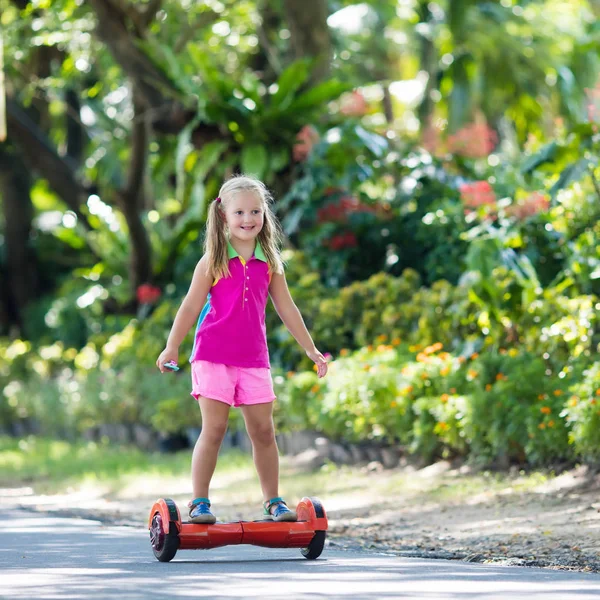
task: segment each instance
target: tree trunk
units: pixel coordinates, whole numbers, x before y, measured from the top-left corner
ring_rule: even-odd
[[[394,121],[394,115],[392,99],[388,83],[384,83],[382,87],[383,93],[383,99],[382,103],[386,122],[390,125],[392,125]]]
[[[2,289],[2,303],[4,307],[4,317],[8,322],[5,330],[10,331],[13,324],[21,333],[23,329],[23,310],[36,295],[39,283],[37,276],[38,270],[36,258],[31,243],[32,222],[34,211],[30,196],[31,180],[25,165],[9,151],[0,150],[0,193],[5,221],[4,234],[5,257],[4,278]]]
[[[434,110],[434,103],[431,97],[432,91],[436,89],[438,83],[437,78],[438,72],[436,50],[432,40],[426,35],[421,35],[420,54],[420,68],[429,74],[422,100],[417,110],[417,115],[421,124],[421,128],[427,125]],[[428,24],[432,19],[432,14],[426,2],[420,5],[420,22]]]
[[[88,191],[77,179],[75,175],[76,166],[68,158],[64,158],[59,155],[44,133],[29,117],[22,108],[9,98],[7,103],[8,131],[9,138],[18,145],[29,166],[47,180],[50,186],[76,215],[85,228],[90,229],[88,222],[80,207],[85,204],[89,195]]]
[[[284,0],[284,10],[291,34],[291,43],[296,59],[305,58],[314,58],[315,62],[311,83],[315,83],[326,79],[330,71],[330,65],[332,53],[331,37],[327,23],[328,12],[326,0]]]
[[[150,58],[138,45],[143,38],[143,32],[140,28],[141,23],[131,19],[131,13],[123,3],[116,0],[89,0],[88,4],[93,8],[98,20],[96,32],[98,36],[108,48],[114,58],[141,94],[145,108],[151,111],[152,122],[156,130],[165,133],[178,133],[193,118],[195,111],[191,107],[186,108],[181,101],[174,100],[164,95],[162,90],[171,90],[176,97],[178,93],[177,86]]]
[[[148,138],[148,125],[146,121],[147,114],[143,113],[142,103],[139,91],[134,90],[133,96],[135,112],[131,143],[131,149],[128,178],[126,187],[117,193],[116,197],[128,225],[131,248],[131,253],[129,269],[131,286],[134,292],[141,284],[152,281],[152,250],[149,238],[141,217],[145,201],[145,175],[147,164]]]

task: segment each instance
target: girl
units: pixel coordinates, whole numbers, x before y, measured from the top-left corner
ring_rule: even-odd
[[[266,338],[265,309],[269,294],[280,318],[317,367],[318,377],[324,377],[327,371],[327,363],[316,347],[289,292],[279,252],[280,233],[279,226],[269,206],[271,196],[263,183],[248,176],[236,176],[223,183],[218,196],[209,207],[203,256],[196,267],[189,290],[178,311],[165,348],[156,361],[162,374],[168,369],[164,364],[177,362],[180,344],[193,324],[198,319],[191,361],[192,379],[192,395],[198,400],[202,418],[202,429],[193,452],[192,463],[193,500],[188,504],[190,520],[195,523],[213,523],[217,520],[210,510],[209,485],[216,466],[217,457],[227,426],[230,406],[241,407],[247,431],[252,442],[254,462],[263,492],[265,517],[280,521],[296,521],[296,514],[288,508],[278,491],[279,461],[272,415],[274,396]]]

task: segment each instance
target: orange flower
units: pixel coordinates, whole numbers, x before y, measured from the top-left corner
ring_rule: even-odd
[[[472,359],[470,360],[474,360],[478,358],[479,356],[479,354],[477,353],[473,353],[470,358]]]
[[[545,399],[546,395],[545,394],[541,394],[537,396],[538,400],[542,400]]]
[[[416,358],[417,362],[428,362],[428,360],[429,360],[427,355],[426,352],[420,352],[417,356]]]
[[[489,392],[492,388],[492,384],[489,384],[489,383],[485,386],[485,390]]]
[[[502,373],[498,373],[496,376],[496,380],[499,381],[505,380],[508,378]]]
[[[386,345],[381,344],[377,346],[377,352],[383,352],[387,350],[388,349]]]
[[[556,389],[558,390],[554,390],[554,392],[553,392],[555,396],[560,396],[562,394],[562,390]]]
[[[340,350],[340,356],[347,356],[349,354],[349,350],[345,348],[344,348]]]
[[[439,342],[437,342],[425,348],[424,353],[427,354],[432,354],[442,349],[444,345]]]
[[[396,401],[392,401],[390,404],[391,407],[394,408],[397,406],[397,402]]]
[[[579,399],[577,396],[572,396],[569,401],[569,405],[570,407],[574,407],[577,406]]]
[[[421,376],[420,376],[422,380],[425,380],[429,378],[427,373],[425,372],[421,373]]]
[[[590,404],[595,405],[597,403],[596,399],[592,398],[590,401]]]
[[[377,335],[376,341],[380,342],[381,343],[385,342],[387,339],[387,335],[383,334],[382,334],[378,336]]]
[[[546,426],[544,423],[540,423],[538,426],[538,428],[543,430],[544,428],[545,430]]]
[[[547,406],[543,406],[540,408],[540,412],[544,414],[550,414],[551,412],[551,408]]]
[[[369,364],[365,364],[364,366],[363,364],[363,370],[367,372],[369,372],[371,370],[371,366]]]
[[[373,347],[372,345],[368,345],[367,348],[367,349],[369,352],[373,351]]]
[[[473,379],[477,377],[478,376],[478,372],[472,369],[470,369],[467,374],[469,378]]]
[[[294,376],[295,374],[295,372],[293,371],[288,371],[287,373],[287,377],[290,378]]]
[[[310,391],[313,393],[317,393],[319,391],[320,387],[318,384],[314,384],[316,385],[313,385]]]
[[[440,400],[443,404],[444,403],[448,402],[449,398],[449,395],[446,393],[445,393],[441,395]]]
[[[464,356],[460,356],[458,359],[459,364],[461,364],[461,365],[465,363],[466,362],[466,358]]]
[[[446,376],[449,374],[450,370],[450,368],[448,367],[444,367],[444,368],[440,370],[440,375],[445,377]]]
[[[391,343],[392,343],[393,346],[397,346],[400,345],[401,341],[399,338],[394,338],[396,339],[393,339]]]
[[[550,420],[547,425],[551,428],[554,427],[555,423],[554,420]]]
[[[450,391],[450,393],[455,394],[456,392],[456,388],[451,388]]]
[[[445,422],[438,422],[436,427],[439,431],[444,432],[442,431],[447,431],[449,428],[448,424]]]
[[[600,388],[596,390],[595,394],[600,396]]]

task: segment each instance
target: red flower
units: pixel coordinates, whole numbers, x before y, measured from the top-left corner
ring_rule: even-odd
[[[464,184],[459,188],[464,206],[466,211],[479,208],[481,206],[495,207],[496,201],[495,194],[490,184],[486,181],[479,181],[469,184]]]
[[[333,250],[341,250],[345,248],[356,247],[357,245],[357,238],[353,232],[345,232],[347,233],[340,234],[333,236],[329,242],[328,246]]]
[[[140,304],[152,304],[156,302],[161,296],[161,289],[148,283],[144,283],[138,287],[136,293],[137,299]]]
[[[330,222],[345,223],[348,219],[348,215],[352,213],[374,213],[377,211],[376,207],[361,202],[355,197],[347,195],[339,199],[337,203],[329,203],[317,211],[317,223]]]

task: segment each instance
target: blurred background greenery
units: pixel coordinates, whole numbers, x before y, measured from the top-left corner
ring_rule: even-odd
[[[0,0],[4,62],[1,111],[8,132],[0,148],[0,433],[7,435],[118,442],[147,448],[199,426],[199,413],[189,394],[189,370],[162,377],[154,365],[200,255],[206,207],[227,175],[241,171],[261,177],[276,194],[275,209],[288,238],[284,254],[291,291],[320,349],[331,354],[331,372],[323,382],[269,307],[269,342],[278,397],[278,430],[314,429],[339,442],[398,448],[428,460],[457,455],[485,463],[550,465],[557,461],[600,460],[600,363],[598,359],[600,291],[600,2],[596,0],[373,0],[359,3],[342,0],[124,0]],[[232,416],[232,431],[239,427],[239,416]],[[188,337],[180,363],[192,346]]]

